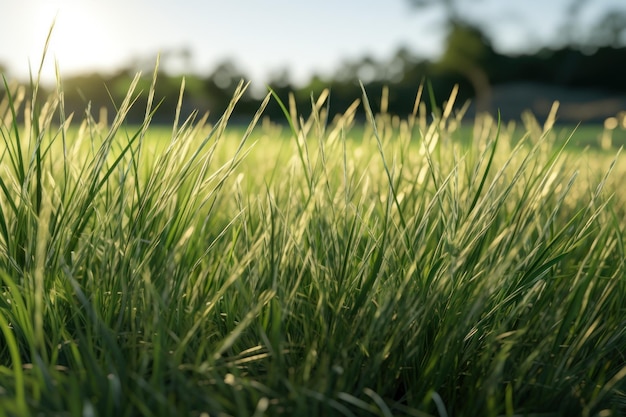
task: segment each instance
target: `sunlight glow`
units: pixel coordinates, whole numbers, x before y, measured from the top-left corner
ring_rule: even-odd
[[[54,24],[47,53],[50,59],[46,61],[58,62],[62,73],[66,67],[73,72],[109,69],[115,66],[109,58],[113,56],[118,57],[115,45],[115,27],[111,25],[112,21],[107,23],[106,15],[100,12],[98,3],[67,0],[47,2],[43,1],[33,14],[35,26],[29,57],[34,70],[38,66],[43,48],[43,44],[53,23]],[[46,72],[55,70],[52,65],[46,68]]]

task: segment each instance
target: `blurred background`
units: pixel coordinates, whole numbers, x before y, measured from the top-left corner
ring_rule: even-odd
[[[223,112],[239,79],[251,80],[251,87],[238,107],[236,117],[248,118],[257,108],[269,85],[284,99],[292,91],[301,110],[310,108],[311,94],[317,95],[325,88],[331,88],[330,113],[342,112],[361,95],[358,80],[363,80],[374,107],[379,106],[383,86],[389,86],[389,112],[403,116],[411,112],[419,85],[429,81],[438,104],[445,100],[456,83],[460,86],[458,104],[471,99],[471,112],[501,110],[504,119],[517,119],[525,109],[533,111],[540,120],[546,117],[554,100],[560,100],[559,121],[563,123],[605,123],[607,119],[626,124],[626,0],[528,0],[521,2],[494,0],[324,0],[301,2],[290,0],[169,1],[161,0],[0,0],[0,70],[9,82],[27,84],[31,73],[36,78],[50,26],[54,25],[41,75],[43,87],[52,92],[56,87],[56,65],[61,74],[67,110],[82,114],[89,103],[95,118],[113,113],[138,70],[145,74],[140,84],[147,90],[158,54],[160,61],[156,100],[163,100],[154,121],[171,124],[183,74],[187,84],[184,112],[209,112],[213,121]],[[142,121],[144,108],[139,100],[129,120]],[[274,102],[265,113],[280,121],[280,110]]]

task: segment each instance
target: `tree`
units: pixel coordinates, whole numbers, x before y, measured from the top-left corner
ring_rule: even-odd
[[[437,64],[440,69],[459,73],[472,85],[476,95],[477,108],[481,109],[485,107],[489,101],[491,80],[489,76],[497,67],[496,54],[485,31],[492,22],[473,20],[463,11],[468,7],[480,7],[480,0],[408,0],[409,4],[416,9],[439,9],[443,11],[444,21],[441,28],[447,33],[444,51]],[[626,44],[626,11],[621,4],[606,9],[603,15],[589,31],[581,30],[580,17],[592,2],[588,0],[567,0],[563,5],[564,24],[558,32],[556,41],[562,40],[564,49],[570,51],[567,55],[569,61],[560,65],[570,67],[572,59],[578,56],[577,50],[587,51],[608,45],[615,47]]]
[[[491,93],[490,81],[485,66],[485,62],[489,56],[493,54],[493,49],[489,40],[479,25],[471,21],[461,13],[462,0],[409,0],[415,8],[429,8],[438,7],[444,10],[444,29],[447,33],[444,51],[437,64],[440,70],[459,74],[470,83],[476,96],[477,109],[486,110],[489,104]]]
[[[626,42],[626,10],[610,9],[606,13],[593,28],[589,41],[593,46],[601,46],[608,45],[617,48],[624,45]]]
[[[476,96],[476,105],[478,110],[487,110],[489,104],[491,93],[490,81],[486,69],[487,61],[494,53],[489,41],[486,37],[478,28],[457,22],[451,28],[446,41],[445,51],[436,65],[443,70],[459,74],[465,78],[471,84]]]
[[[421,8],[429,8],[438,7],[443,9],[445,13],[445,18],[447,22],[451,27],[458,23],[467,23],[460,12],[460,0],[409,0],[413,7],[420,9]]]
[[[564,47],[609,46],[625,45],[626,19],[626,3],[621,0],[614,0],[614,4],[607,4],[601,17],[587,30],[581,27],[581,21],[580,17],[591,11],[588,7],[597,6],[592,0],[567,0],[562,2],[562,15],[564,20],[556,35],[555,44],[560,44]],[[444,20],[444,29],[449,31],[459,25],[471,26],[483,30],[493,22],[473,20],[464,13],[468,7],[480,7],[481,0],[406,0],[415,10],[428,9],[438,9],[443,10]],[[510,1],[511,5],[520,3]],[[510,5],[508,10],[514,10]]]

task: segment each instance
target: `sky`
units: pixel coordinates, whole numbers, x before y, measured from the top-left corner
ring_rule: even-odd
[[[263,0],[0,0],[0,64],[7,68],[9,76],[25,78],[30,68],[38,69],[49,30],[54,21],[43,78],[48,81],[54,80],[54,62],[58,63],[62,77],[95,70],[107,72],[126,66],[139,59],[145,62],[155,62],[157,54],[186,49],[191,52],[190,59],[163,58],[164,69],[178,73],[206,73],[225,59],[231,59],[253,81],[262,81],[286,68],[294,82],[305,82],[313,73],[332,74],[345,59],[357,59],[367,54],[378,59],[390,58],[401,45],[419,56],[436,59],[444,43],[443,16],[440,9],[420,10],[412,9],[408,0]],[[498,50],[518,52],[550,42],[561,29],[564,9],[569,0],[530,0],[510,2],[499,0],[467,0],[464,13],[476,20],[487,23]],[[581,16],[581,31],[609,6],[625,5],[625,0],[591,0]]]

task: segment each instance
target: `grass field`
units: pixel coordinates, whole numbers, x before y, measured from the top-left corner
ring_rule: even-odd
[[[369,109],[366,96],[334,121],[325,120],[325,94],[315,100],[305,119],[285,102],[286,126],[263,121],[262,108],[247,130],[228,128],[231,106],[217,125],[207,126],[200,117],[177,121],[171,129],[149,126],[149,108],[144,126],[127,127],[123,119],[136,94],[132,84],[115,120],[107,125],[65,114],[61,94],[46,100],[10,94],[0,106],[0,295],[0,416],[260,416],[264,415],[409,416],[618,416],[626,414],[626,311],[624,158],[614,147],[583,149],[552,128],[553,118],[542,126],[528,116],[524,126],[499,125],[492,117],[480,117],[471,128],[461,128],[460,119],[448,104],[432,117],[418,107],[409,119],[370,113],[366,126],[354,125],[356,104]]]

